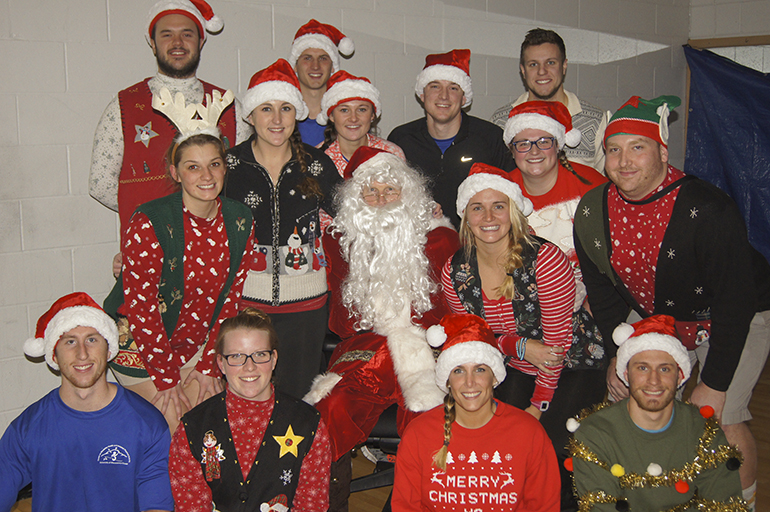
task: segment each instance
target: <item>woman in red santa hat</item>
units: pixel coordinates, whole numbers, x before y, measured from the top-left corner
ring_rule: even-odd
[[[570,113],[562,103],[549,101],[529,101],[512,108],[505,126],[504,139],[516,163],[516,168],[509,174],[513,181],[519,185],[524,196],[533,203],[533,213],[527,217],[529,224],[536,234],[554,243],[568,256],[575,272],[577,281],[576,308],[584,303],[586,294],[573,241],[573,221],[578,203],[587,191],[607,181],[607,178],[588,166],[568,161],[564,151],[565,146],[576,146],[582,137],[580,131],[573,127]]]
[[[525,410],[541,421],[559,457],[565,458],[568,433],[564,427],[565,421],[582,409],[603,400],[605,387],[602,369],[605,365],[603,342],[593,320],[583,308],[573,312],[575,300],[575,279],[568,258],[555,244],[530,234],[526,216],[532,212],[532,204],[504,171],[478,162],[458,189],[457,212],[462,219],[460,237],[464,247],[447,262],[442,273],[443,293],[453,311],[471,313],[485,318],[496,335],[499,348],[508,358],[508,379],[496,392],[502,401]],[[565,503],[572,501],[570,475],[565,470],[562,485]]]
[[[436,384],[446,393],[443,407],[436,407],[412,421],[403,436],[398,450],[392,504],[393,512],[453,510],[465,502],[471,509],[517,511],[559,511],[559,474],[553,448],[542,426],[530,415],[493,398],[494,390],[506,377],[505,365],[494,335],[485,321],[476,315],[452,314],[428,330],[427,339],[433,347],[444,345],[436,364]]]
[[[317,119],[322,124],[327,124],[324,141],[321,147],[336,165],[338,172],[342,175],[352,155],[359,147],[368,146],[387,151],[405,160],[404,152],[395,144],[372,134],[382,113],[379,90],[365,77],[356,77],[342,70],[332,75],[328,83],[328,88],[321,101],[321,112]]]
[[[276,371],[278,389],[294,397],[301,397],[309,390],[313,377],[321,370],[322,346],[327,324],[327,289],[324,252],[321,240],[321,209],[332,213],[332,190],[341,179],[332,161],[320,150],[303,143],[296,122],[307,117],[309,110],[302,97],[297,76],[287,60],[280,59],[268,67],[254,74],[242,102],[249,122],[255,127],[255,133],[251,138],[228,151],[227,164],[230,172],[224,194],[249,206],[255,219],[255,256],[244,285],[242,305],[257,307],[270,315],[286,352],[293,355],[291,364],[279,364]]]

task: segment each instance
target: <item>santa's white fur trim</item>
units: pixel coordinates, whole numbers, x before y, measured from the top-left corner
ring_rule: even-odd
[[[54,361],[53,356],[55,347],[62,335],[79,326],[92,327],[108,342],[108,360],[112,360],[119,352],[117,325],[114,320],[101,310],[88,306],[72,306],[59,311],[49,322],[45,331],[44,338],[29,338],[24,343],[24,352],[31,357],[39,357],[44,355],[48,365],[55,370],[59,369],[58,364]]]
[[[436,364],[435,381],[437,386],[442,389],[445,393],[448,392],[447,384],[448,378],[452,370],[458,366],[468,363],[481,364],[485,364],[491,368],[499,384],[506,378],[506,372],[503,357],[499,350],[488,343],[480,341],[470,341],[456,344],[443,351],[439,357]]]
[[[306,118],[308,114],[308,108],[302,97],[300,90],[290,83],[279,80],[270,80],[272,81],[263,82],[249,89],[244,96],[242,103],[244,115],[244,119],[248,119],[248,117],[256,107],[266,102],[277,100],[284,101],[290,103],[295,107],[296,112],[295,119],[302,120]]]
[[[333,372],[328,372],[316,376],[313,381],[310,391],[303,397],[303,401],[311,405],[314,405],[319,402],[329,394],[336,385],[342,378],[342,376]]]
[[[513,139],[517,134],[526,129],[535,129],[545,131],[557,139],[558,149],[562,149],[567,141],[564,125],[549,116],[532,113],[522,113],[509,118],[506,123],[503,137],[506,145],[510,144]],[[576,145],[580,140],[580,131],[574,128],[570,132],[569,139],[570,145]],[[578,140],[575,143],[575,132]]]
[[[524,197],[519,186],[515,183],[500,176],[484,173],[477,173],[470,176],[463,181],[458,189],[458,193],[456,203],[456,210],[459,217],[462,218],[465,210],[471,198],[479,192],[488,189],[492,189],[503,193],[512,199],[517,208],[521,211],[524,216],[530,215],[533,210],[533,204],[528,198]]]
[[[462,90],[465,96],[465,102],[461,107],[468,107],[472,102],[473,97],[472,86],[472,81],[469,75],[459,68],[451,65],[436,64],[422,70],[418,75],[416,80],[415,91],[418,97],[424,94],[425,87],[431,82],[439,80],[445,80],[456,83]]]
[[[453,225],[449,219],[446,215],[442,215],[442,217],[438,218],[433,217],[430,221],[430,227],[429,232],[440,227],[444,227],[452,229],[453,231],[457,231],[456,230]]]
[[[376,154],[361,164],[352,172],[356,180],[364,183],[368,182],[371,176],[376,176],[382,172],[383,168],[390,168],[394,173],[396,169],[400,169],[404,164],[403,160],[392,153],[385,151]]]
[[[408,410],[415,412],[423,412],[442,404],[445,393],[435,385],[435,362],[432,351],[425,338],[425,330],[418,326],[412,325],[407,327],[381,328],[379,332],[387,337],[387,342],[397,379]]]
[[[631,338],[619,345],[617,353],[616,368],[616,373],[621,380],[627,385],[629,384],[625,376],[629,361],[635,355],[641,352],[655,350],[666,352],[672,356],[684,375],[680,385],[684,384],[689,378],[691,374],[691,362],[687,351],[680,341],[676,337],[658,333],[650,332]],[[615,338],[615,332],[612,337]]]
[[[354,98],[361,98],[367,100],[373,104],[375,111],[375,117],[380,117],[382,112],[382,108],[379,91],[369,82],[362,80],[355,80],[349,79],[338,83],[333,86],[323,95],[321,103],[321,111],[315,120],[320,124],[327,124],[329,111],[349,99]]]
[[[332,61],[332,74],[340,70],[340,52],[344,56],[351,56],[355,48],[353,42],[350,38],[346,37],[341,40],[339,49],[331,39],[324,35],[316,33],[302,35],[293,41],[288,61],[292,66],[296,68],[296,64],[299,58],[304,51],[310,48],[319,49],[324,51],[328,54]]]

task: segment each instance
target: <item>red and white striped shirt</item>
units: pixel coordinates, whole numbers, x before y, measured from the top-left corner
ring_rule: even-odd
[[[570,348],[572,339],[572,316],[575,292],[575,280],[568,258],[559,248],[550,242],[544,244],[539,250],[535,267],[538,300],[540,305],[543,336],[542,342],[546,345],[562,347],[565,352]],[[532,405],[539,409],[542,402],[550,402],[557,387],[562,368],[561,364],[551,367],[555,374],[551,375],[539,371],[537,367],[526,361],[516,359],[515,344],[520,339],[516,331],[516,321],[510,300],[503,298],[496,300],[489,299],[482,291],[484,310],[487,323],[495,334],[502,335],[498,339],[499,348],[506,355],[514,355],[509,364],[525,374],[536,375],[535,390],[531,400]],[[451,281],[451,257],[443,267],[441,279],[444,296],[451,310],[455,313],[466,313]]]

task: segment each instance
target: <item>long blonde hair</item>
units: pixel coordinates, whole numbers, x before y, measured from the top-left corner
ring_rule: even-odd
[[[523,260],[521,256],[524,244],[534,246],[534,239],[530,233],[527,219],[509,197],[509,213],[511,224],[511,228],[508,234],[509,238],[508,254],[503,268],[507,275],[501,284],[497,289],[502,296],[509,300],[513,300],[514,292],[514,283],[511,274],[514,270],[523,266]],[[466,262],[470,260],[472,251],[476,246],[476,239],[468,223],[466,210],[463,215],[459,236],[464,249]]]

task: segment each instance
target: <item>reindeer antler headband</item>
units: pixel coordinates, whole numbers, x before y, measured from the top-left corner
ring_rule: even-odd
[[[183,94],[178,91],[173,98],[168,88],[162,87],[158,94],[153,94],[152,107],[166,116],[175,124],[180,133],[175,139],[175,143],[179,144],[191,136],[199,134],[208,134],[219,138],[221,134],[217,124],[222,112],[234,101],[234,93],[229,90],[222,95],[219,90],[214,90],[212,94],[205,94],[205,104],[186,104]]]

